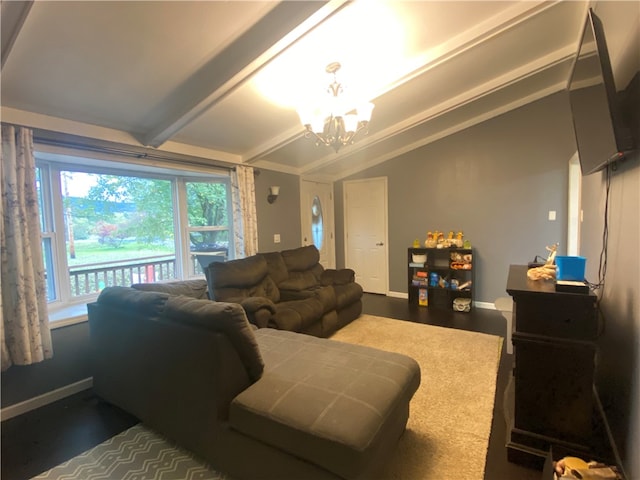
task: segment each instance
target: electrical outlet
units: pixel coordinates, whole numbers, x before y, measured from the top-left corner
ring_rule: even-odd
[[[550,210],[548,216],[549,221],[555,221],[556,219],[556,211]]]
[[[274,234],[274,243],[280,243],[281,240],[280,235],[281,234]]]

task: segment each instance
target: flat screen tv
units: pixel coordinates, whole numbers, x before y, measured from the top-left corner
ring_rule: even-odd
[[[622,92],[617,92],[615,84],[602,23],[590,8],[587,18],[576,61],[569,82],[569,96],[582,174],[587,175],[603,169],[609,164],[623,159],[636,148],[632,130],[625,120],[621,104]]]

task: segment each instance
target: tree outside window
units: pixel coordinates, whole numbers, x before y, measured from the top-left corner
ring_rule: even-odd
[[[200,273],[210,262],[225,261],[229,256],[229,220],[228,187],[226,183],[216,182],[201,182],[187,181],[186,186],[188,221],[187,229],[191,255],[197,259],[192,274]]]

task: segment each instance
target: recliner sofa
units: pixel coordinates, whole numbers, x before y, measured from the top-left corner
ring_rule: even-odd
[[[355,280],[355,272],[350,269],[325,269],[319,262],[319,250],[313,245],[276,252],[261,253],[246,258],[209,264],[205,271],[209,288],[209,296],[212,300],[242,304],[250,322],[259,327],[267,327],[304,333],[326,338],[361,315],[363,289]]]
[[[91,346],[93,355],[93,388],[98,396],[134,415],[146,425],[194,453],[217,469],[238,479],[374,479],[381,465],[390,457],[407,423],[410,400],[420,384],[420,368],[414,360],[403,355],[287,331],[251,326],[241,305],[204,299],[201,281],[164,287],[183,290],[180,295],[121,287],[107,287],[88,308]]]

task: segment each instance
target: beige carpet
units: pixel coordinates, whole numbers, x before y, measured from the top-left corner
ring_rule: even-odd
[[[491,426],[497,375],[502,339],[496,336],[396,320],[368,315],[364,315],[333,335],[333,339],[407,354],[417,360],[421,367],[422,382],[411,403],[408,425],[390,464],[380,475],[380,479],[415,480],[482,480],[484,476],[485,460]]]

